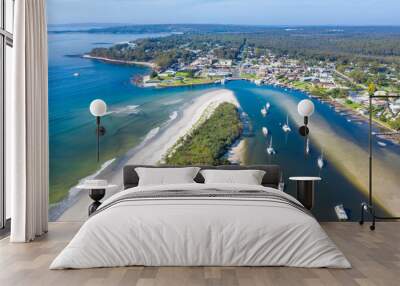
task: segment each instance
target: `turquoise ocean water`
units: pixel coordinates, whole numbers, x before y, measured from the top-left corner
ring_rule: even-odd
[[[105,46],[140,37],[136,35],[90,34],[78,33],[49,34],[49,111],[50,133],[50,171],[51,197],[56,198],[71,187],[77,184],[80,179],[93,173],[100,168],[100,164],[124,154],[130,149],[136,146],[155,129],[174,117],[183,106],[197,96],[222,86],[210,86],[163,89],[142,89],[131,84],[130,79],[136,75],[146,74],[150,71],[144,67],[109,64],[76,56],[89,51],[94,47]],[[285,122],[288,112],[291,127],[296,129],[292,120],[294,112],[287,110],[286,100],[296,103],[307,97],[304,93],[267,86],[260,87],[248,82],[238,81],[228,83],[224,88],[232,90],[239,101],[244,112],[248,113],[255,136],[248,139],[248,154],[247,163],[252,164],[276,163],[283,166],[288,192],[294,195],[296,186],[288,181],[287,177],[306,174],[322,176],[323,180],[317,187],[315,208],[313,212],[319,220],[336,220],[333,206],[343,203],[348,210],[353,221],[359,217],[359,204],[366,199],[329,161],[321,172],[318,168],[316,162],[321,150],[310,141],[311,154],[305,159],[304,154],[304,142],[295,129],[287,135],[282,131],[281,124]],[[327,121],[336,134],[367,149],[367,125],[348,121],[326,104],[315,101],[316,113]],[[103,119],[103,123],[107,130],[105,137],[101,139],[101,162],[97,165],[96,156],[95,121],[88,109],[90,102],[98,97],[106,101],[109,107],[110,114]],[[264,125],[268,127],[278,154],[273,157],[268,157],[265,151],[268,141],[262,134],[261,130]],[[263,118],[259,110],[266,102],[270,102],[272,107],[268,116]],[[400,154],[399,146],[389,145],[387,147]],[[148,37],[161,35],[140,35]]]

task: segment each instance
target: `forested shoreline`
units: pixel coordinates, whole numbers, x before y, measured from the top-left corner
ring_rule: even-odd
[[[242,125],[237,107],[231,103],[221,103],[215,110],[211,116],[207,120],[184,137],[179,139],[172,151],[166,157],[164,162],[168,165],[212,165],[229,164],[228,160],[224,158],[224,154],[228,151],[229,147],[238,139],[242,131]]]

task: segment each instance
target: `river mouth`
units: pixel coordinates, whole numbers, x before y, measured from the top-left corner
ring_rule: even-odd
[[[175,112],[200,95],[216,89],[221,86],[204,86],[158,89],[144,89],[131,85],[130,80],[134,74],[142,75],[148,73],[148,68],[107,64],[77,57],[66,57],[62,55],[88,52],[95,42],[115,42],[108,39],[87,38],[82,35],[51,35],[49,43],[50,54],[49,80],[50,130],[50,168],[51,184],[50,195],[56,202],[59,194],[65,196],[70,188],[77,184],[79,180],[95,172],[102,166],[96,162],[95,149],[95,122],[88,111],[89,102],[96,98],[104,98],[114,113],[103,120],[108,132],[101,142],[101,163],[123,156],[126,152],[142,143],[148,134],[175,116]],[[361,202],[366,200],[365,190],[367,158],[367,125],[361,122],[349,121],[326,104],[314,100],[316,107],[316,113],[311,119],[310,125],[311,131],[310,156],[304,157],[304,142],[297,132],[297,128],[302,119],[297,115],[296,104],[307,96],[301,92],[268,86],[257,86],[247,81],[236,81],[228,83],[223,87],[233,92],[252,125],[254,136],[246,138],[245,151],[245,164],[279,164],[283,167],[287,193],[295,195],[295,185],[289,181],[287,177],[308,175],[321,176],[323,180],[316,187],[316,201],[313,213],[319,221],[333,221],[337,220],[334,210],[335,205],[342,204],[349,211],[350,219],[354,221],[358,220]],[[377,166],[376,194],[382,198],[377,201],[382,205],[400,206],[397,197],[383,192],[400,183],[393,172],[400,169],[399,146],[389,144],[384,148],[376,148]],[[263,133],[263,127],[267,127],[277,154],[270,157],[266,151],[269,140]],[[322,170],[318,169],[317,160],[323,151],[327,162]],[[268,101],[272,105],[267,116],[263,117],[260,111]],[[288,116],[292,132],[286,133],[281,129]],[[344,146],[339,151],[332,146]],[[74,44],[70,50],[67,41]],[[68,40],[75,37],[79,38],[74,42]],[[80,77],[72,76],[79,71]],[[77,40],[81,46],[76,46]]]

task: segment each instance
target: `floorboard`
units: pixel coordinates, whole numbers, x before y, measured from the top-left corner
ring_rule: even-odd
[[[7,238],[0,240],[0,286],[16,286],[20,285],[39,286],[54,285],[61,286],[82,285],[86,286],[91,285],[172,286],[190,285],[197,286],[215,286],[219,285],[234,286],[298,285],[311,286],[328,285],[395,286],[399,286],[398,274],[400,270],[400,222],[389,222],[379,223],[375,232],[369,230],[368,225],[360,226],[356,223],[322,223],[323,227],[332,239],[344,253],[352,264],[353,268],[348,270],[334,269],[311,269],[276,267],[134,267],[101,269],[48,271],[49,264],[66,245],[82,225],[78,222],[50,222],[49,233],[43,237],[30,244],[10,244]]]

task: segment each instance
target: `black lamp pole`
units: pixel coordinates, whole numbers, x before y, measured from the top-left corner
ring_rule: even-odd
[[[309,118],[310,117],[306,116],[304,118],[304,125],[299,128],[299,131],[300,135],[304,137],[304,153],[306,160],[307,158],[307,144],[308,136],[310,131],[308,127]]]
[[[101,118],[100,116],[96,116],[96,123],[97,127],[96,128],[97,146],[97,162],[101,161],[100,160],[100,137],[105,135],[106,131],[105,127],[101,126]]]
[[[97,143],[97,162],[99,162],[100,158],[100,122],[101,120],[99,116],[96,117],[96,121],[97,127],[96,127]]]

